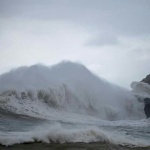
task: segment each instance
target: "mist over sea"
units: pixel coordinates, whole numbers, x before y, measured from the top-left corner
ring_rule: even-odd
[[[63,62],[51,67],[40,65],[34,65],[30,67],[22,67],[13,70],[0,76],[0,144],[6,146],[11,146],[15,144],[32,143],[33,145],[38,142],[55,144],[58,143],[63,145],[69,143],[79,144],[79,142],[82,149],[82,143],[87,143],[87,146],[90,146],[90,143],[102,143],[108,145],[118,146],[133,147],[146,147],[150,146],[150,120],[145,118],[144,109],[144,103],[137,100],[137,97],[142,97],[142,93],[147,85],[136,82],[132,84],[133,90],[129,90],[119,87],[104,80],[96,76],[81,64],[69,62]],[[149,96],[148,91],[146,96]]]

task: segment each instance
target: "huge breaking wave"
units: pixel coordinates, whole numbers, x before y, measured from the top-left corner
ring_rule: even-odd
[[[64,62],[50,68],[42,65],[36,65],[29,67],[22,67],[0,76],[0,108],[11,113],[41,118],[49,120],[58,121],[57,126],[50,128],[52,126],[48,125],[40,129],[30,132],[21,133],[15,132],[11,134],[19,138],[7,137],[4,132],[0,138],[0,144],[9,145],[17,143],[39,141],[48,142],[52,141],[67,142],[85,142],[108,141],[115,144],[130,144],[144,146],[148,146],[147,142],[140,140],[134,141],[135,139],[130,140],[128,136],[118,134],[118,138],[114,138],[114,132],[102,130],[97,127],[99,126],[111,124],[108,120],[131,120],[144,119],[145,117],[143,110],[143,103],[139,103],[132,92],[109,83],[93,74],[86,68],[80,64],[68,62]],[[75,125],[68,129],[63,128],[59,121]],[[116,123],[112,122],[116,125],[120,124],[122,121]],[[83,128],[80,124],[84,124]],[[127,121],[123,121],[124,124]]]

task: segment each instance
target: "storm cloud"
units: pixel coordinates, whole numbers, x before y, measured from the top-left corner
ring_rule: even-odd
[[[102,77],[121,86],[129,88],[130,84],[133,80],[140,80],[150,73],[150,29],[150,1],[146,0],[138,0],[134,1],[128,0],[114,0],[116,1],[108,0],[33,0],[0,0],[0,59],[0,74],[14,67],[25,65],[31,65],[39,62],[44,64],[51,65],[60,61],[65,60],[77,61],[82,63],[97,74]]]

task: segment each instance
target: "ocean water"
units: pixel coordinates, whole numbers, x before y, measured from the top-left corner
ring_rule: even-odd
[[[128,147],[146,147],[150,146],[150,119],[134,120],[128,120],[108,121],[89,116],[74,114],[69,117],[77,117],[79,120],[74,120],[70,118],[66,119],[66,116],[64,116],[65,119],[48,119],[37,118],[21,115],[12,114],[12,113],[1,110],[0,125],[0,144],[7,146],[15,144],[40,142],[47,143],[77,143],[81,142],[83,143],[100,142],[110,144],[127,146]],[[59,115],[64,115],[60,110]],[[63,118],[63,116],[60,117]]]
[[[21,68],[18,69],[0,76],[0,144],[6,146],[11,146],[13,149],[13,145],[17,144],[30,143],[34,144],[39,142],[51,144],[57,143],[58,144],[79,144],[83,143],[87,146],[96,146],[89,143],[104,143],[107,145],[113,145],[129,147],[145,147],[149,148],[150,144],[150,120],[145,118],[143,99],[144,95],[149,96],[149,86],[141,83],[134,83],[133,91],[131,91],[118,87],[103,80],[94,75],[82,65],[69,63],[63,63],[51,68],[40,66],[36,66]]]

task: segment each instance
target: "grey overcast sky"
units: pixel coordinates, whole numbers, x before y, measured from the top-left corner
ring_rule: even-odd
[[[11,69],[12,68],[25,65],[30,65],[38,63],[49,65],[55,64],[63,60],[67,60],[80,62],[99,76],[107,80],[123,87],[129,88],[132,81],[138,81],[140,80],[150,73],[150,0],[0,0],[0,74]]]

